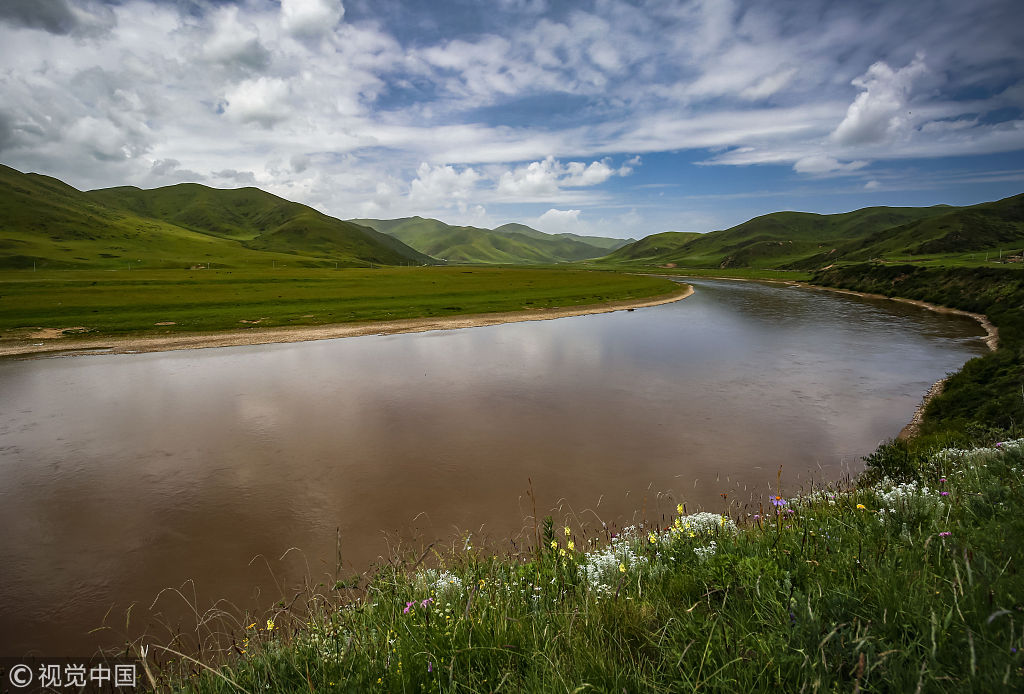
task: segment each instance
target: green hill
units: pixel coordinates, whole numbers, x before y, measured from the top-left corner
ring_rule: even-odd
[[[521,224],[507,224],[492,230],[467,226],[453,226],[437,220],[417,216],[392,220],[358,219],[349,221],[373,228],[398,239],[419,251],[435,258],[458,263],[517,264],[547,264],[569,262],[599,257],[610,250],[629,241],[567,234],[550,235]]]
[[[224,266],[263,265],[274,264],[308,266],[428,263],[432,259],[377,231],[335,219],[303,205],[291,202],[257,189],[219,190],[196,184],[183,184],[150,190],[122,187],[83,192],[47,175],[26,174],[0,164],[0,267],[45,267],[54,268],[123,267],[127,264],[153,268],[216,264]]]
[[[984,251],[999,253],[999,248],[1017,253],[1024,245],[1024,194],[996,202],[964,207],[937,206],[922,208],[871,207],[841,214],[824,215],[786,211],[764,215],[725,230],[693,235],[670,232],[656,234],[619,249],[597,261],[603,264],[666,265],[700,268],[744,268],[815,269],[838,263],[872,260],[935,263],[984,263]]]
[[[610,250],[615,250],[635,241],[635,239],[626,239],[578,235],[572,233],[548,234],[519,223],[508,223],[495,228],[493,232],[507,235],[516,234],[536,239],[559,238],[577,241],[593,246]]]

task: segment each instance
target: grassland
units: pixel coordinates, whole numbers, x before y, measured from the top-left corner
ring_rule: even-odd
[[[6,271],[0,274],[0,340],[22,339],[35,328],[77,329],[68,337],[209,332],[250,327],[257,328],[390,320],[427,316],[446,316],[586,305],[651,297],[672,292],[678,286],[666,279],[576,270],[417,267],[365,269],[248,269],[238,270]]]

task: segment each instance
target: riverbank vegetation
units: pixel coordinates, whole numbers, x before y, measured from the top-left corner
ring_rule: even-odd
[[[577,270],[465,267],[368,268],[364,269],[269,268],[232,270],[8,271],[0,279],[0,340],[32,339],[38,328],[49,328],[67,337],[208,332],[239,329],[357,322],[578,306],[652,297],[672,293],[679,285],[663,278]]]
[[[1007,438],[1021,425],[1012,394],[1020,391],[1020,286],[1016,274],[865,267],[815,276],[818,283],[877,293],[897,294],[988,314],[1001,331],[1001,349],[971,362],[926,410],[924,435],[907,442],[888,442],[866,459],[866,470],[854,484],[818,489],[777,489],[756,512],[739,513],[725,503],[713,513],[688,509],[683,499],[674,513],[627,528],[562,526],[549,519],[505,552],[470,548],[394,558],[357,591],[341,580],[332,595],[311,598],[301,611],[282,604],[268,616],[235,622],[232,646],[222,658],[203,663],[175,656],[162,672],[181,690],[199,692],[270,691],[822,691],[1019,691],[1024,685],[1024,582],[1019,562],[1024,553],[1024,440]],[[1002,403],[997,412],[983,407],[987,397]]]
[[[716,513],[685,513],[624,530],[564,528],[546,522],[531,545],[501,557],[469,550],[431,557],[435,568],[404,568],[398,563],[381,568],[358,601],[314,601],[308,613],[283,608],[237,628],[232,655],[215,671],[182,659],[176,687],[193,692],[278,691],[764,691],[1012,691],[1024,686],[1024,630],[1021,625],[1024,582],[1018,564],[1024,553],[1023,441],[1010,441],[979,449],[933,451],[922,468],[848,491],[820,489],[798,495],[782,489],[755,515],[739,519]]]

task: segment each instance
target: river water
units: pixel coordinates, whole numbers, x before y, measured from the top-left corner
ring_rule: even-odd
[[[340,538],[344,576],[428,542],[508,545],[508,538],[532,526],[531,484],[538,512],[589,527],[659,516],[684,500],[690,510],[736,511],[775,484],[780,466],[785,494],[818,480],[834,480],[859,471],[861,457],[900,431],[931,384],[986,349],[976,322],[903,304],[793,287],[736,281],[692,280],[696,293],[681,302],[626,312],[427,333],[131,355],[99,355],[0,362],[0,655],[86,655],[145,629],[156,640],[195,627],[195,616],[222,598],[241,609],[291,597],[300,580],[333,581]]]

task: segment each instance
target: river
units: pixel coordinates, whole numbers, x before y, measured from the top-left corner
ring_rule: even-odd
[[[590,528],[665,513],[682,500],[690,510],[739,511],[775,483],[781,465],[784,493],[858,472],[861,457],[900,431],[931,384],[986,349],[977,322],[902,304],[781,285],[701,279],[687,300],[639,310],[450,331],[158,353],[0,361],[0,553],[0,655],[86,655],[145,629],[158,640],[175,630],[195,628],[195,616],[222,598],[240,610],[291,597],[303,579],[330,584],[337,572],[339,538],[344,575],[364,571],[395,552],[416,552],[427,543],[509,546],[509,538],[532,525],[531,485],[539,512]]]

